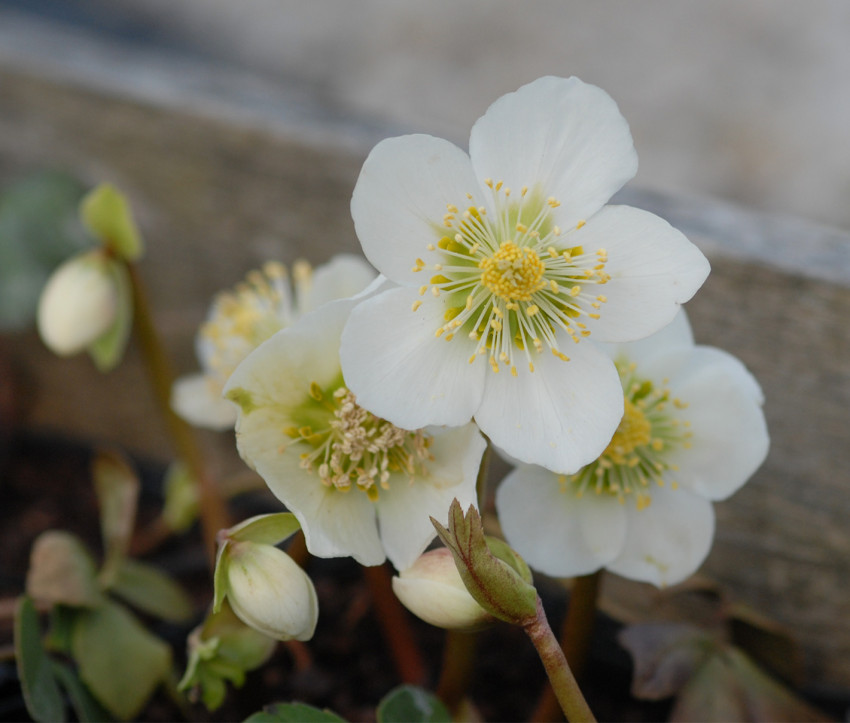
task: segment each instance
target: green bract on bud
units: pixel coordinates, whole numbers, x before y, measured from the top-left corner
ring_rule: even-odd
[[[38,310],[38,328],[44,343],[55,353],[62,356],[75,354],[85,349],[110,329],[116,319],[118,311],[118,293],[112,269],[113,262],[100,251],[94,251],[73,257],[61,265],[49,279],[41,295]]]
[[[440,538],[452,553],[457,568],[463,582],[472,597],[488,612],[498,619],[517,625],[524,625],[537,617],[537,591],[531,583],[530,571],[520,556],[501,541],[485,537],[479,512],[471,505],[465,514],[456,498],[450,505],[448,527],[444,527],[431,517],[432,522]]]
[[[245,624],[270,637],[280,640],[308,640],[312,637],[318,618],[318,601],[314,587],[309,577],[287,554],[273,545],[299,528],[297,522],[289,512],[276,515],[263,515],[244,522],[222,533],[215,574],[214,612],[219,612],[225,596],[235,613]]]
[[[482,608],[467,591],[455,564],[451,551],[446,548],[439,548],[422,554],[410,568],[402,571],[392,581],[393,590],[401,602],[412,612],[423,620],[435,626],[450,629],[471,630],[483,627],[494,619]]]

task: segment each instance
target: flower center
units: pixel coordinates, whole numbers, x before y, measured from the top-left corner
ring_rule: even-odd
[[[484,258],[478,264],[482,270],[481,281],[494,295],[505,301],[530,301],[533,294],[539,291],[546,283],[543,278],[545,266],[534,249],[527,247],[521,247],[510,241],[504,241],[497,252],[492,257]]]
[[[624,415],[611,441],[598,459],[572,475],[559,475],[559,482],[563,491],[571,490],[580,498],[587,490],[616,497],[622,504],[631,496],[639,510],[650,506],[652,485],[663,486],[671,473],[678,469],[670,460],[673,450],[690,448],[690,422],[677,417],[674,410],[684,410],[688,405],[677,398],[671,401],[669,390],[636,376],[634,364],[618,360],[617,365],[624,391]],[[678,483],[670,478],[671,487],[676,490]]]
[[[401,429],[367,411],[357,404],[355,396],[343,385],[330,394],[324,392],[314,382],[310,389],[312,413],[307,416],[322,427],[316,430],[311,424],[289,428],[284,432],[295,441],[305,442],[313,449],[301,454],[301,467],[310,471],[316,471],[323,485],[345,492],[356,488],[365,492],[373,502],[378,499],[380,489],[389,489],[389,480],[393,473],[406,474],[412,484],[416,476],[428,475],[426,462],[433,458],[429,451],[432,438],[421,430],[411,431]],[[321,415],[316,415],[316,403],[326,410],[322,424]]]
[[[215,299],[209,318],[201,327],[200,334],[205,364],[223,385],[238,365],[252,350],[279,330],[291,324],[293,315],[293,300],[286,267],[276,262],[267,262],[261,271],[257,270],[251,271],[243,282],[230,291],[221,292]],[[302,285],[311,273],[309,264],[298,262],[293,269],[296,286]]]
[[[445,302],[444,322],[434,333],[449,342],[460,332],[474,342],[474,350],[469,363],[485,355],[495,373],[504,365],[516,376],[518,356],[523,355],[530,371],[534,372],[534,358],[547,347],[559,360],[570,361],[561,347],[566,337],[576,343],[591,333],[585,321],[598,318],[606,297],[593,291],[595,285],[605,284],[611,277],[604,271],[608,255],[603,248],[589,254],[571,237],[585,222],[564,233],[553,221],[553,211],[560,205],[557,200],[525,187],[512,196],[511,189],[487,179],[484,183],[491,193],[492,216],[484,206],[469,205],[463,212],[450,203],[440,225],[434,224],[440,235],[438,242],[427,246],[434,263],[417,258],[412,271],[436,271],[420,289],[420,296],[429,293]],[[418,299],[413,305],[414,312],[424,303]]]

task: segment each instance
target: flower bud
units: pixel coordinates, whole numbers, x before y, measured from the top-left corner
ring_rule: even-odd
[[[64,263],[52,274],[41,294],[37,317],[39,333],[45,344],[55,353],[61,356],[69,356],[84,350],[111,329],[118,315],[119,295],[111,262],[100,250],[75,256]]]
[[[420,556],[411,567],[403,571],[392,580],[393,590],[401,602],[412,612],[425,621],[440,628],[470,630],[485,626],[494,619],[472,597],[466,589],[453,559],[452,553],[446,548],[437,548]]]
[[[216,586],[223,586],[223,590],[216,590],[216,601],[226,596],[234,612],[245,624],[270,637],[280,640],[309,640],[313,635],[318,617],[318,600],[312,582],[305,572],[283,551],[273,545],[229,539],[221,549],[216,570]]]

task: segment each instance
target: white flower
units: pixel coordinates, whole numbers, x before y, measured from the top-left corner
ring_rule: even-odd
[[[183,377],[176,382],[172,391],[172,406],[179,415],[196,426],[222,430],[233,427],[236,419],[236,408],[220,395],[225,383],[235,368],[252,350],[279,330],[291,325],[297,318],[329,301],[354,295],[364,289],[377,275],[360,257],[342,254],[313,270],[307,262],[297,262],[292,270],[293,284],[288,281],[286,268],[281,264],[269,261],[261,271],[250,272],[245,281],[233,290],[220,293],[214,300],[207,317],[196,338],[196,349],[203,373]]]
[[[681,581],[696,570],[709,552],[714,532],[713,500],[723,500],[744,484],[765,459],[770,441],[761,407],[763,399],[758,383],[736,358],[718,349],[695,345],[683,311],[671,325],[645,340],[606,348],[620,370],[626,410],[615,435],[600,458],[571,475],[558,475],[538,466],[520,465],[504,479],[496,494],[497,509],[505,538],[533,568],[549,575],[563,577],[588,574],[604,567],[624,577],[664,586]]]
[[[234,612],[245,624],[270,637],[280,640],[294,639],[304,641],[312,638],[318,618],[318,599],[312,582],[305,572],[283,551],[272,545],[240,540],[227,540],[221,549],[217,562],[216,583],[224,588],[216,593],[216,597],[227,597]]]
[[[411,566],[392,579],[392,587],[397,597],[407,608],[421,619],[435,626],[448,629],[473,630],[493,621],[493,617],[483,609],[471,595],[465,586],[449,549],[442,547],[424,553]]]
[[[475,503],[475,481],[485,442],[473,424],[456,429],[427,428],[407,432],[364,410],[346,386],[339,364],[339,337],[355,300],[329,303],[274,335],[246,358],[229,379],[224,393],[240,407],[236,428],[239,453],[262,476],[274,494],[296,515],[303,529],[308,549],[319,557],[351,556],[364,565],[381,564],[387,556],[398,569],[408,568],[436,535],[428,516],[443,520],[454,496],[465,506]]]
[[[39,333],[45,344],[55,353],[62,356],[70,356],[86,349],[110,331],[118,317],[120,291],[118,285],[116,263],[99,249],[75,256],[64,263],[51,275],[40,297],[37,318]]]
[[[604,91],[575,79],[545,77],[497,100],[471,130],[469,156],[447,141],[423,135],[404,136],[379,142],[366,160],[353,194],[352,215],[365,255],[381,273],[402,287],[378,294],[355,309],[343,335],[341,357],[347,381],[363,406],[400,426],[414,428],[429,424],[461,425],[473,418],[492,440],[518,458],[569,473],[596,457],[608,442],[624,409],[615,368],[593,342],[620,342],[644,337],[671,321],[679,305],[693,295],[708,274],[708,261],[683,235],[656,216],[631,207],[602,205],[635,173],[637,162],[628,127],[613,100]]]

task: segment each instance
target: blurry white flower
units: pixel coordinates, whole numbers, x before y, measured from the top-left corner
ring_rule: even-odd
[[[303,314],[331,300],[349,297],[363,290],[376,276],[375,271],[359,257],[343,254],[314,269],[305,261],[298,262],[293,266],[291,284],[286,269],[281,263],[269,262],[261,270],[249,273],[245,282],[215,297],[207,317],[196,338],[196,350],[203,372],[178,379],[172,390],[172,406],[179,415],[196,426],[222,430],[233,427],[236,419],[236,407],[221,396],[225,382],[236,367],[250,352],[276,332],[290,325]]]
[[[422,134],[382,140],[368,156],[354,191],[351,214],[366,257],[385,277],[402,286],[374,296],[354,310],[342,338],[342,366],[350,388],[366,408],[402,427],[415,428],[428,424],[459,425],[474,419],[486,435],[516,458],[571,473],[602,452],[624,410],[616,369],[594,343],[640,339],[665,325],[702,284],[710,268],[704,256],[680,233],[659,217],[632,207],[603,205],[636,171],[637,161],[627,123],[608,94],[575,78],[544,77],[498,99],[472,128],[468,155],[449,142]]]
[[[458,571],[451,552],[443,547],[426,552],[417,559],[412,566],[402,571],[392,581],[393,591],[406,608],[423,620],[438,627],[449,629],[471,630],[485,625],[494,619],[472,597],[466,588]]]
[[[619,371],[625,398],[625,412],[615,435],[599,458],[572,475],[559,475],[537,466],[520,465],[504,479],[496,494],[497,509],[505,538],[533,568],[549,575],[563,577],[587,574],[604,567],[622,576],[662,586],[677,583],[696,571],[710,550],[714,529],[713,500],[723,500],[742,486],[766,458],[769,440],[762,408],[763,397],[757,382],[736,358],[718,349],[695,345],[683,311],[670,326],[639,342],[606,347]]]
[[[59,356],[69,356],[85,350],[110,331],[118,318],[120,291],[116,277],[120,271],[115,262],[99,249],[78,255],[64,262],[50,277],[40,297],[37,319],[39,333],[46,346]]]
[[[428,516],[443,519],[454,496],[465,505],[475,504],[475,481],[485,443],[474,424],[455,429],[432,428],[404,430],[364,410],[347,387],[339,363],[339,337],[355,300],[328,303],[265,341],[240,364],[225,386],[225,395],[238,405],[237,443],[240,454],[262,476],[274,494],[296,515],[303,529],[308,550],[319,557],[351,556],[364,565],[381,564],[387,556],[398,569],[408,568],[436,535]]]

